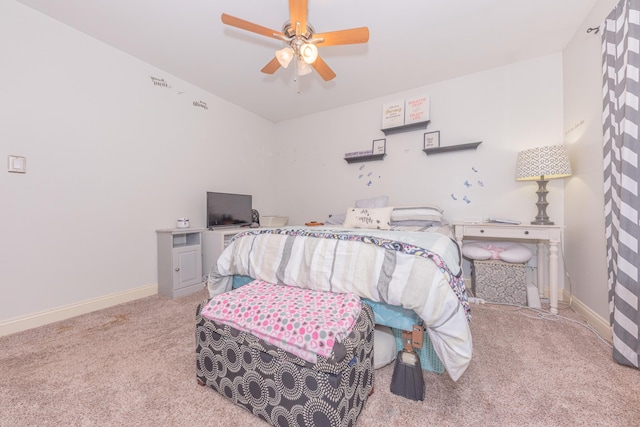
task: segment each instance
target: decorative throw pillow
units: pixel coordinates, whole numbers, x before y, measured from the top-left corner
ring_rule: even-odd
[[[388,203],[388,196],[380,196],[364,199],[360,199],[355,201],[355,207],[360,208],[378,208],[387,207]]]
[[[492,258],[492,252],[485,248],[483,243],[471,242],[473,243],[465,243],[462,247],[462,253],[464,257],[474,260],[486,260]]]
[[[512,244],[505,247],[503,251],[499,255],[500,259],[506,262],[515,263],[525,263],[529,261],[533,255],[530,249],[525,246],[521,244]]]
[[[347,211],[345,221],[343,224],[344,227],[389,230],[390,228],[390,218],[393,207],[377,208],[362,208],[350,207]]]
[[[463,244],[462,251],[464,257],[474,260],[498,259],[510,263],[526,263],[531,259],[532,255],[531,250],[522,244],[498,242],[472,242]]]

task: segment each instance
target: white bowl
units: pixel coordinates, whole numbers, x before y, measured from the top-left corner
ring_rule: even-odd
[[[288,217],[280,216],[261,216],[260,219],[260,225],[263,227],[281,227],[286,226],[286,225],[288,221]]]

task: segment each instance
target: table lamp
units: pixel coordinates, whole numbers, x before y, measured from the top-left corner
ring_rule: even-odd
[[[538,213],[534,220],[530,224],[539,225],[553,225],[546,213],[546,209],[548,205],[546,198],[548,191],[546,187],[548,179],[563,178],[571,175],[572,172],[566,148],[562,145],[552,145],[533,148],[521,151],[518,154],[516,169],[516,181],[522,181],[535,180],[538,184],[538,191],[537,189],[538,200],[536,204],[538,208]]]

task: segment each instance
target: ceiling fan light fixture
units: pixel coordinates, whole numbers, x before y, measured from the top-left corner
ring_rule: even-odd
[[[306,43],[301,46],[300,50],[300,54],[303,60],[308,64],[313,64],[316,60],[318,56],[318,49],[314,44]]]
[[[299,76],[309,75],[312,71],[311,67],[305,61],[300,58],[297,62],[297,71]]]
[[[287,68],[294,56],[294,52],[292,48],[288,46],[284,48],[275,52],[275,55],[278,61],[283,68]]]

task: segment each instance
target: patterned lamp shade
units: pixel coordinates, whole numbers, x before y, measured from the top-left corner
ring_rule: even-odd
[[[572,173],[568,155],[566,148],[562,145],[550,145],[524,150],[518,153],[516,172],[516,181],[537,180],[569,177]]]

